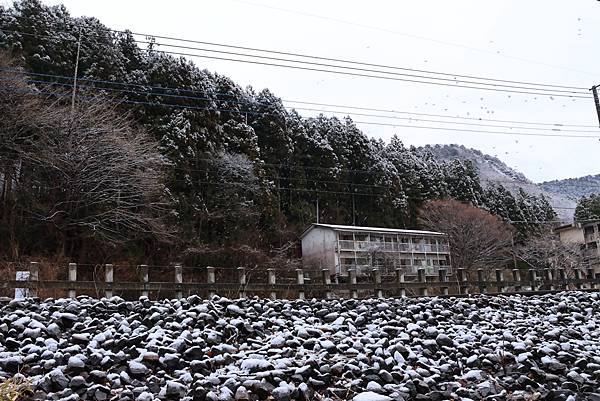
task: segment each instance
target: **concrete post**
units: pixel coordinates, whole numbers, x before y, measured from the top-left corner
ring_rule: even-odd
[[[114,280],[114,268],[113,264],[105,264],[105,284],[106,282],[105,297],[110,299],[113,295],[113,291],[112,287]]]
[[[356,286],[357,282],[356,271],[355,269],[348,269],[349,276],[350,280],[350,284],[353,286]],[[351,297],[354,298],[358,298],[358,293],[356,289],[356,288],[353,287],[351,291]]]
[[[397,283],[400,284],[400,296],[402,297],[406,297],[406,289],[403,284],[405,283],[405,276],[403,272],[403,269],[399,268],[397,270],[396,268],[396,273]]]
[[[304,273],[303,269],[299,268],[297,270],[296,268],[297,278],[297,284],[302,287],[305,283],[304,277]],[[298,292],[298,299],[304,300],[305,298],[305,292],[301,287]]]
[[[484,270],[480,268],[478,269],[477,270],[477,277],[479,289],[480,293],[483,294],[487,293],[487,285],[484,274]]]
[[[469,292],[468,286],[467,283],[468,278],[466,273],[466,269],[462,268],[458,268],[457,271],[457,279],[459,286],[459,294],[468,294]]]
[[[37,288],[39,284],[39,263],[37,262],[30,262],[29,267],[29,281],[35,283],[35,286],[30,287],[29,290],[29,297],[33,298],[38,296]]]
[[[575,272],[575,278],[578,282],[576,284],[576,288],[580,290],[583,288],[583,284],[580,282],[578,281],[582,280],[582,272],[580,269],[576,269]]]
[[[424,268],[419,268],[417,272],[417,276],[418,280],[419,283],[423,283],[424,285],[421,289],[421,296],[428,296],[428,291],[425,270]]]
[[[530,269],[528,270],[530,285],[530,290],[533,291],[537,291],[536,276],[536,271],[532,269]]]
[[[568,288],[568,286],[566,282],[566,273],[564,268],[559,268],[558,271],[558,279],[560,283],[560,289],[565,290],[569,289]]]
[[[554,284],[552,283],[555,277],[554,278],[553,271],[550,269],[546,269],[546,279],[548,280],[549,284],[549,289],[552,291],[556,290],[556,288]]]
[[[379,287],[382,282],[381,271],[377,268],[376,267],[373,271],[373,276],[375,287],[375,296],[378,298],[383,298],[383,290]]]
[[[588,268],[587,271],[587,277],[585,278],[591,282],[587,285],[589,289],[593,289],[594,287],[593,283],[591,281],[595,280],[594,279],[594,269],[592,268]]]
[[[497,269],[495,270],[496,280],[497,292],[499,293],[503,293],[505,290],[504,283],[504,279],[503,270],[499,269]]]
[[[182,284],[183,282],[183,269],[181,264],[175,264],[175,283],[178,284]],[[181,289],[179,289],[175,291],[175,296],[177,299],[181,299],[183,297],[183,293]]]
[[[269,268],[271,269],[267,269],[268,273],[268,283],[271,287],[272,286],[276,285],[276,278],[275,269]],[[270,298],[274,300],[278,297],[274,288],[272,288],[270,292]]]
[[[149,281],[149,274],[148,265],[143,264],[138,266],[139,278],[140,276],[141,281],[144,285],[145,287]],[[141,292],[141,296],[146,297],[148,297],[149,293],[147,289],[143,289]]]
[[[522,288],[520,284],[521,280],[521,277],[519,269],[513,269],[512,272],[513,280],[515,283],[514,287],[516,292],[518,292],[522,290]]]
[[[446,283],[448,280],[447,274],[447,270],[445,269],[439,269],[438,272],[439,283]],[[441,293],[446,296],[449,294],[449,290],[447,286],[441,286]]]
[[[207,284],[209,285],[208,296],[212,297],[217,294],[216,293],[214,287],[215,289],[216,278],[215,269],[216,268],[211,266],[207,266]]]
[[[324,285],[326,286],[330,286],[331,284],[331,280],[330,273],[329,269],[322,269],[322,280]],[[330,289],[328,287],[326,290],[326,299],[330,299],[332,298],[332,294]]]
[[[246,271],[245,267],[237,267],[239,283],[240,285],[239,298],[246,298],[246,296],[245,287],[247,283],[246,280]]]
[[[77,280],[77,264],[75,263],[69,263],[68,268],[68,278],[69,282],[76,282]],[[75,298],[76,296],[76,289],[72,288],[68,290],[68,297],[71,298]]]

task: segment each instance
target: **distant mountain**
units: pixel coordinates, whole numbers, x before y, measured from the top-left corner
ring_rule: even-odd
[[[475,149],[470,149],[463,146],[454,145],[427,145],[421,149],[431,152],[437,159],[447,161],[455,159],[466,160],[472,161],[478,169],[482,184],[501,184],[512,192],[516,192],[520,188],[531,194],[538,195],[544,195],[549,201],[555,210],[560,219],[571,220],[573,215],[573,209],[576,205],[577,200],[581,195],[577,196],[573,196],[570,191],[566,191],[560,187],[560,183],[570,180],[552,181],[548,183],[537,184],[526,178],[526,176],[508,166],[498,158],[485,154]],[[596,179],[595,187],[600,189],[600,174]],[[580,178],[572,180],[581,180],[587,177]],[[581,187],[589,184],[582,183]],[[557,183],[554,187],[551,183]]]
[[[590,175],[578,178],[573,178],[549,181],[538,184],[540,187],[549,192],[565,195],[572,199],[576,200],[583,196],[586,196],[595,193],[600,193],[600,174],[596,175]]]

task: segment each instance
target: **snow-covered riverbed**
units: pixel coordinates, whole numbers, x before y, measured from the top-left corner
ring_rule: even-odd
[[[178,300],[126,302],[119,298],[98,300],[89,298],[50,300],[46,301],[18,300],[0,302],[0,374],[7,378],[19,372],[32,381],[38,399],[152,400],[157,399],[213,400],[293,399],[418,400],[470,399],[511,400],[547,399],[551,400],[600,399],[600,358],[600,294],[570,292],[545,296],[476,297],[468,299],[398,299],[275,301],[260,299],[230,300],[216,297],[208,301],[195,297]]]

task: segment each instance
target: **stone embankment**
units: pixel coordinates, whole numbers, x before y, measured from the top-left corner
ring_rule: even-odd
[[[151,301],[146,298],[131,302],[115,297],[108,299],[5,300],[0,302],[0,377],[23,375],[32,383],[32,399],[73,400],[211,400],[328,400],[352,399],[359,401],[414,400],[600,400],[600,294],[568,292],[544,296],[483,296],[461,299],[420,298],[416,299],[320,300],[292,301],[255,299],[233,300],[216,297],[206,301],[194,296],[178,300]]]

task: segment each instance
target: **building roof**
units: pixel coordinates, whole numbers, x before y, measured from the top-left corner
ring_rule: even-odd
[[[419,230],[400,229],[376,227],[353,226],[345,225],[322,224],[312,223],[300,236],[302,239],[308,232],[317,227],[322,228],[331,229],[335,231],[367,232],[373,233],[388,234],[422,235],[439,236],[445,235],[444,233],[438,232]]]
[[[577,222],[577,221],[554,228],[554,232],[562,231],[575,228],[579,228],[580,229],[590,225],[600,223],[600,220],[591,220],[583,222],[581,221]]]
[[[568,223],[570,224],[565,224],[555,228],[554,229],[555,232],[562,231],[569,229],[576,228],[581,228],[581,225],[579,225],[576,223]]]

